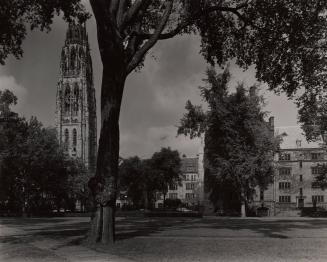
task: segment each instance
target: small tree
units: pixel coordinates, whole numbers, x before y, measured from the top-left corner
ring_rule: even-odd
[[[156,185],[157,190],[163,194],[164,198],[164,203],[165,201],[168,190],[168,186],[179,182],[181,178],[180,179],[181,171],[181,160],[179,154],[177,150],[172,150],[168,147],[169,148],[163,148],[158,152],[154,153],[151,159],[152,174],[154,178]]]
[[[127,196],[132,200],[134,207],[138,207],[142,205],[141,202],[144,201],[144,192],[147,186],[147,179],[144,167],[144,162],[136,156],[135,157],[131,157],[123,160],[122,164],[120,165],[119,172],[120,173],[119,188],[122,191],[127,191]]]

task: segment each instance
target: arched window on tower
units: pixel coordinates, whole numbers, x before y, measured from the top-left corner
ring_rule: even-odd
[[[73,93],[73,115],[76,116],[78,115],[79,107],[79,87],[77,83],[75,83]]]
[[[70,87],[68,83],[67,83],[65,87],[64,105],[64,109],[65,115],[69,115],[70,111]]]
[[[73,46],[71,50],[70,65],[70,70],[74,70],[75,68],[76,52],[74,47]]]
[[[74,127],[72,134],[73,144],[72,152],[72,156],[76,156],[77,151],[76,153],[77,139],[77,131]]]
[[[67,128],[66,127],[64,134],[65,138],[64,139],[64,148],[67,152],[68,151],[69,139],[69,132]]]
[[[73,132],[73,146],[76,147],[77,143],[77,131],[74,127]]]

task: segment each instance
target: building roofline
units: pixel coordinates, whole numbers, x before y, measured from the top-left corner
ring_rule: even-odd
[[[311,148],[285,148],[277,150],[279,151],[302,151],[317,150],[325,150],[324,148],[320,147],[313,147]]]

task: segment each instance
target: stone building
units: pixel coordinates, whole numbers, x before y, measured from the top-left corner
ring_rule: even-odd
[[[255,201],[269,208],[269,215],[286,216],[298,215],[300,207],[312,207],[314,202],[320,207],[327,208],[327,194],[326,190],[322,190],[315,181],[315,177],[319,172],[318,164],[327,163],[327,156],[326,151],[322,146],[322,141],[308,143],[303,135],[303,131],[298,127],[288,127],[284,128],[279,128],[276,130],[279,134],[286,133],[279,152],[275,154],[274,160],[276,167],[273,183],[262,193],[258,192]]]
[[[95,171],[97,149],[96,108],[95,91],[93,83],[93,76],[91,56],[85,24],[80,24],[70,23],[67,30],[65,43],[62,49],[60,65],[60,75],[57,87],[56,106],[56,125],[59,141],[69,156],[79,158],[83,161],[90,172]]]

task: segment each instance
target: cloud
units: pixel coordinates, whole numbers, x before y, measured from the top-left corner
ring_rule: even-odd
[[[181,156],[185,154],[190,157],[194,156],[198,153],[201,143],[200,139],[194,139],[192,140],[183,136],[176,136],[177,132],[177,128],[174,126],[163,126],[159,127],[149,127],[145,129],[141,128],[137,131],[133,130],[133,132],[126,131],[122,132],[121,137],[121,156],[126,157],[136,155],[138,155],[142,158],[149,158],[155,152],[159,151],[163,147],[169,147],[174,150],[178,150]],[[142,153],[140,156],[140,149],[142,149]]]
[[[1,75],[0,76],[0,90],[3,91],[6,89],[10,90],[11,91],[17,96],[18,100],[18,101],[17,105],[13,107],[13,110],[17,111],[21,111],[23,107],[26,98],[27,92],[27,91],[22,85],[18,84],[16,80],[13,76]]]

